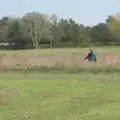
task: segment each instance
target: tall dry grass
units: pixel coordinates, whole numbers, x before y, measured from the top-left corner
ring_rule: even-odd
[[[23,69],[27,67],[40,67],[42,66],[53,67],[57,65],[60,67],[64,66],[65,67],[82,67],[86,68],[87,67],[92,67],[88,64],[90,63],[86,60],[84,60],[85,54],[80,54],[71,55],[73,54],[65,55],[36,55],[32,54],[32,55],[0,55],[0,68],[1,70],[5,68],[7,69],[14,68],[19,68]],[[95,64],[93,64],[91,65],[99,68],[100,67],[110,66],[116,68],[120,68],[120,53],[115,52],[113,53],[101,53],[97,54],[97,63]]]

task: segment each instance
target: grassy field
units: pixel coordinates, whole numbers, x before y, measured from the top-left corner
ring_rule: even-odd
[[[74,48],[68,49],[64,48],[66,49],[48,49],[30,50],[11,51],[0,51],[0,70],[2,70],[4,68],[17,68],[18,63],[19,65],[19,67],[23,69],[30,67],[32,68],[35,67],[41,67],[39,68],[46,67],[57,67],[55,66],[63,67],[67,67],[65,68],[72,67],[82,67],[86,68],[90,67],[88,61],[84,61],[84,59],[86,56],[88,52],[89,48]],[[93,50],[95,50],[97,54],[97,61],[98,59],[96,66],[98,68],[108,66],[116,68],[120,68],[120,48],[118,47],[101,47],[97,48],[93,48]]]
[[[0,89],[0,120],[120,120],[120,86],[119,88],[120,80],[120,74],[117,72],[120,72],[120,47],[103,47],[101,48],[93,48],[97,53],[98,60],[97,64],[93,65],[94,69],[88,64],[88,62],[83,60],[87,53],[89,48],[73,49],[49,49],[31,50],[9,51],[0,51],[0,71]],[[16,71],[8,71],[8,69],[13,69]],[[15,70],[20,69],[22,72]],[[23,70],[28,71],[27,73]]]
[[[120,85],[119,87],[120,81],[120,74],[98,74],[96,75],[87,73],[83,74],[73,74],[69,75],[65,74],[49,74],[31,73],[26,76],[19,73],[15,73],[9,72],[7,73],[1,73],[0,76],[0,120],[120,120]]]
[[[0,51],[0,54],[11,55],[26,55],[30,54],[45,55],[49,55],[62,54],[66,54],[64,55],[69,54],[77,54],[84,53],[88,52],[89,48],[61,48],[63,49],[59,48],[58,49],[54,48],[56,49],[46,49],[32,50],[18,50],[14,51],[16,50],[6,51],[2,50],[4,51]],[[107,47],[108,46],[104,47],[90,47],[94,50],[96,50],[96,52],[102,53],[100,52],[104,53],[113,52],[118,52],[120,49],[119,45],[117,48],[117,46],[113,47],[115,46],[111,47]]]

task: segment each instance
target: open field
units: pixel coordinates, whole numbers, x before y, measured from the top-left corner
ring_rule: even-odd
[[[0,120],[119,120],[120,118],[120,81],[120,74],[108,74],[110,75],[100,74],[96,75],[92,74],[73,74],[69,75],[65,74],[41,74],[36,73],[28,74],[27,76],[17,73],[7,72],[9,73],[1,73],[0,76]]]
[[[75,54],[84,53],[88,52],[89,48],[54,48],[52,49],[42,49],[34,50],[36,49],[32,50],[12,50],[8,51],[10,50],[6,51],[8,50],[4,51],[6,50],[2,50],[1,49],[0,54],[11,55],[25,55],[30,54],[45,55],[49,55],[62,54],[66,55],[67,54]],[[106,53],[111,52],[118,52],[120,51],[120,47],[118,46],[109,47],[105,46],[107,47],[92,47],[93,50],[95,50],[100,53],[105,52],[105,53],[108,52]]]
[[[18,68],[18,63],[20,68],[37,67],[52,67],[56,66],[63,67],[90,67],[88,63],[88,62],[83,60],[86,55],[87,55],[88,51],[89,48],[78,48],[74,49],[70,48],[72,49],[45,49],[33,50],[9,51],[0,51],[0,69],[7,68]],[[95,66],[96,67],[101,67],[110,66],[116,68],[120,68],[120,48],[118,47],[103,47],[101,48],[93,48],[97,53],[98,62],[97,63]]]
[[[120,120],[120,86],[119,88],[120,80],[120,74],[116,72],[120,72],[120,48],[117,47],[95,48],[94,48],[97,53],[98,63],[91,67],[97,68],[91,73],[92,69],[88,62],[83,60],[87,53],[89,48],[73,49],[45,49],[37,50],[15,51],[0,51],[0,70],[4,70],[0,72],[0,120],[107,120]],[[3,71],[7,69],[15,69],[15,71]],[[14,72],[18,69],[21,69],[23,72]],[[114,72],[111,74],[107,74],[108,71]],[[88,72],[84,72],[84,70],[89,68]],[[24,72],[27,67],[28,72]],[[106,71],[104,72],[97,72],[95,71]],[[28,71],[31,69],[33,68],[33,71]],[[35,69],[36,67],[41,69]]]

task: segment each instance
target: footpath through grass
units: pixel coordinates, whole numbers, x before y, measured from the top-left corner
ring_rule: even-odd
[[[72,75],[64,74],[47,74],[33,73],[26,75],[15,73],[4,73],[0,74],[0,99],[3,103],[0,104],[0,120],[120,120],[120,74],[96,74],[98,75],[88,73],[86,74],[70,74]],[[5,94],[2,94],[4,90]],[[4,95],[4,101],[2,96]]]

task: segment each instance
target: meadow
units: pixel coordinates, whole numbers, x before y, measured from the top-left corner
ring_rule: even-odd
[[[68,74],[40,74],[32,73],[26,76],[18,73],[12,72],[2,73],[0,75],[0,119],[3,120],[120,120],[120,86],[119,88],[120,80],[120,74],[108,74],[110,75],[102,74],[97,75],[89,73],[66,75]]]
[[[0,51],[0,70],[9,69],[16,69],[37,68],[59,68],[87,68],[92,66],[89,65],[88,61],[84,61],[84,57],[87,55],[89,48],[78,48],[74,49],[70,48],[72,49],[47,49],[33,50],[9,51]],[[120,48],[118,47],[102,47],[98,48],[93,48],[93,50],[95,50],[97,54],[97,64],[93,65],[92,67],[101,68],[109,67],[116,68],[120,68]]]
[[[120,86],[119,88],[120,80],[120,66],[119,62],[120,56],[120,47],[103,47],[101,48],[93,48],[97,53],[98,63],[91,66],[87,63],[89,62],[83,60],[87,53],[89,48],[73,49],[47,49],[19,51],[0,51],[0,99],[0,120],[120,120]]]

